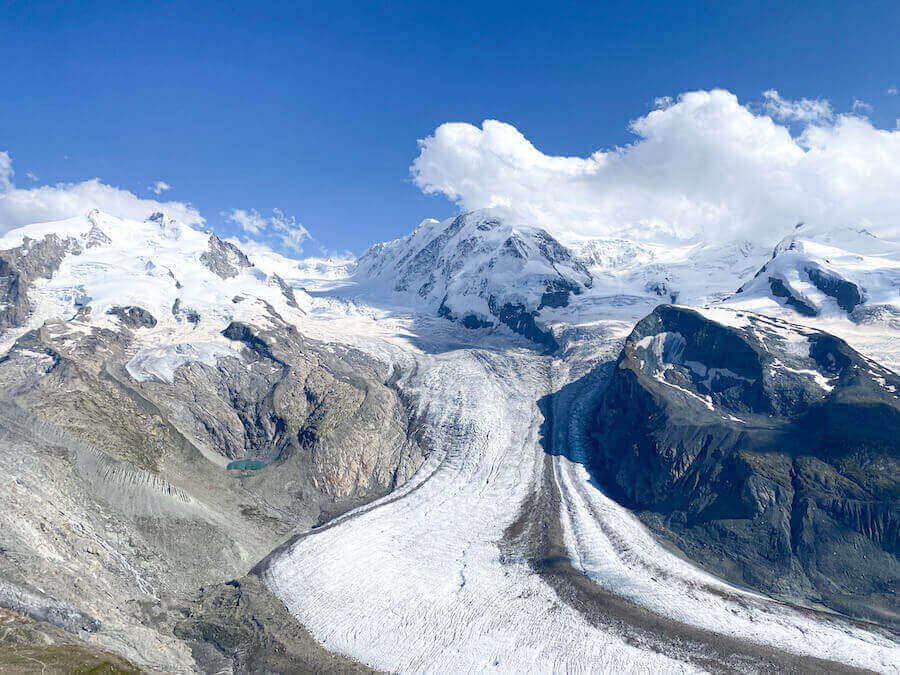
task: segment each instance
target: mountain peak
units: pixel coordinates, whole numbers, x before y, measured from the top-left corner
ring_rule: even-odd
[[[549,331],[539,326],[539,314],[543,308],[567,306],[571,294],[579,294],[592,285],[593,279],[585,265],[567,248],[542,228],[514,226],[488,211],[475,211],[442,221],[425,220],[407,237],[373,246],[360,257],[356,280],[421,303],[448,319],[459,321],[470,327],[484,327],[505,324],[513,330],[550,346],[553,341]]]

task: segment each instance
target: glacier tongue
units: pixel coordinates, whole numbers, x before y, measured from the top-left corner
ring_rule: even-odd
[[[507,672],[559,671],[605,663],[610,670],[631,670],[636,663],[652,671],[679,669],[679,663],[668,656],[639,651],[620,637],[595,631],[522,563],[503,564],[499,542],[539,479],[544,455],[539,442],[542,419],[533,402],[549,391],[549,362],[524,354],[496,355],[466,350],[439,355],[417,355],[416,374],[402,385],[428,415],[433,456],[404,489],[304,537],[269,562],[263,576],[272,589],[327,648],[345,653],[376,667],[398,672],[496,670]]]
[[[583,466],[562,456],[558,443],[583,453],[591,389],[564,393],[568,382],[614,354],[624,337],[621,324],[601,325],[575,356],[556,360],[525,350],[492,351],[441,344],[441,336],[418,336],[418,343],[432,346],[424,353],[397,337],[401,332],[383,320],[380,327],[391,346],[378,347],[371,331],[365,339],[374,349],[405,352],[407,366],[397,386],[418,405],[433,454],[406,486],[284,546],[256,568],[270,588],[324,646],[381,669],[394,671],[613,672],[699,672],[731,655],[747,667],[797,667],[796,655],[882,671],[894,670],[900,650],[890,638],[836,618],[828,618],[728,586],[663,549],[633,515],[592,487]],[[553,528],[562,518],[562,549],[548,549],[529,561],[529,545],[515,546],[521,519]],[[594,584],[595,591],[575,591],[578,582],[554,572],[565,558]],[[350,340],[346,322],[334,334]],[[630,608],[619,609],[614,597],[626,598]],[[634,622],[645,608],[655,618]],[[554,492],[559,496],[558,514],[552,506]],[[536,404],[556,392],[550,405]]]

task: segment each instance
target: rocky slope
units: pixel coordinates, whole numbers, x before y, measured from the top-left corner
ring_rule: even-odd
[[[900,377],[863,356],[832,335],[758,315],[720,309],[699,311],[663,305],[637,324],[625,344],[595,415],[592,471],[606,492],[639,513],[656,532],[676,543],[688,556],[729,580],[790,599],[896,625],[896,589],[900,573],[898,560],[900,447]]]
[[[172,633],[181,605],[203,586],[239,577],[286,537],[394,489],[414,473],[424,459],[405,402],[393,386],[393,367],[347,346],[322,344],[296,330],[304,315],[293,289],[276,275],[264,273],[236,245],[158,217],[139,224],[92,212],[85,218],[13,232],[2,240],[17,245],[0,252],[7,273],[5,338],[9,346],[0,357],[0,462],[15,484],[0,497],[0,585],[0,605],[34,621],[45,642],[60,644],[60,630],[69,640],[119,652],[143,667],[182,671],[193,667],[192,645]]]

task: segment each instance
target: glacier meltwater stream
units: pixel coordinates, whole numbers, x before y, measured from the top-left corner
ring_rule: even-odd
[[[655,672],[814,667],[896,672],[900,656],[895,642],[876,628],[787,605],[731,586],[707,574],[661,547],[631,513],[602,495],[580,462],[586,451],[586,420],[623,334],[599,330],[587,347],[555,359],[518,347],[481,349],[401,337],[402,330],[387,329],[381,342],[373,340],[369,327],[364,347],[401,368],[398,387],[414,405],[431,455],[412,480],[395,492],[292,541],[269,556],[257,569],[269,587],[325,647],[382,670],[409,672],[505,671],[510,672]],[[334,325],[332,339],[352,340],[348,325]]]

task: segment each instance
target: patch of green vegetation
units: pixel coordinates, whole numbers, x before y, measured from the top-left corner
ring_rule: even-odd
[[[140,673],[140,670],[124,658],[114,654],[77,645],[5,645],[0,647],[0,673],[70,673],[78,675],[111,675]]]

